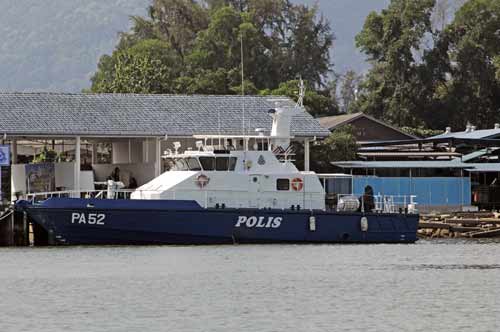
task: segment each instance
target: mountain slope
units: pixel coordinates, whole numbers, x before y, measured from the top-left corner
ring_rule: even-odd
[[[134,15],[144,15],[151,0],[53,0],[49,1],[27,0],[0,0],[0,90],[15,91],[58,91],[77,92],[90,85],[89,80],[96,67],[99,57],[103,54],[110,53],[117,41],[119,32],[128,30],[130,23],[129,16]],[[324,15],[330,20],[337,39],[333,52],[336,71],[343,72],[350,67],[360,72],[367,67],[361,55],[355,50],[353,37],[361,29],[365,17],[372,10],[377,10],[385,6],[389,0],[354,1],[350,0],[319,0],[319,6]],[[293,0],[313,5],[317,0]]]

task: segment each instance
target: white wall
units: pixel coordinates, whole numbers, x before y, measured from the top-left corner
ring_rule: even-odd
[[[112,160],[113,164],[120,164],[139,163],[143,162],[143,141],[131,139],[112,143]]]
[[[150,180],[154,178],[154,163],[150,162],[151,163],[121,164],[115,164],[111,165],[107,164],[98,164],[92,165],[94,172],[95,176],[95,180],[101,182],[106,181],[117,166],[120,170],[120,173],[123,181],[126,186],[128,186],[130,177],[134,177],[137,181],[139,186],[150,181]]]
[[[72,162],[66,162],[62,163],[55,163],[55,187],[63,187],[67,190],[74,190],[74,170],[75,164]],[[11,190],[13,198],[15,192],[21,192],[26,193],[26,177],[25,164],[16,164],[11,166]],[[80,190],[94,190],[94,176],[92,171],[81,171]]]
[[[67,190],[74,190],[74,180],[75,164],[72,162],[67,162],[63,163],[55,163],[55,181],[56,187],[63,187]]]
[[[25,165],[23,164],[15,164],[11,165],[11,189],[12,197],[14,200],[15,196],[14,193],[19,192],[26,193],[26,178]]]

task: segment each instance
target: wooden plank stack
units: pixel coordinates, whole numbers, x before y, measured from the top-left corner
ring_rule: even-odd
[[[496,212],[491,212],[482,211],[478,212],[461,212],[450,214],[438,214],[422,215],[420,221],[418,233],[420,237],[427,238],[479,238],[500,237],[500,213]]]

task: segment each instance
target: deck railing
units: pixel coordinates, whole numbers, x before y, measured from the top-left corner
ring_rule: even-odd
[[[328,194],[326,197],[327,204],[326,205],[327,210],[346,211],[354,211],[384,213],[413,213],[417,212],[417,204],[415,195],[383,195],[379,194],[374,196],[360,194],[356,195],[350,194]],[[155,195],[159,196],[164,192],[148,190],[119,189],[109,190],[76,190],[30,193],[26,195],[25,199],[32,203],[38,203],[50,198],[83,198],[106,199],[130,199],[133,192],[138,199],[147,199]],[[166,197],[162,195],[161,199],[177,199],[184,191],[170,191]],[[212,206],[214,204],[209,204],[210,191],[203,191],[204,195],[204,207]],[[340,208],[338,203],[343,201],[352,203],[348,208],[344,207]],[[257,203],[256,208],[270,208],[267,206],[261,206]],[[243,191],[241,192],[235,192],[235,194],[249,194]],[[290,206],[297,203],[294,201]],[[241,196],[244,202],[243,196]]]
[[[379,195],[353,194],[335,194],[333,195],[329,195],[330,201],[330,207],[338,211],[345,209],[350,210],[357,210],[363,212],[390,213],[417,213],[417,195],[385,195],[377,194]],[[349,206],[349,199],[352,203],[357,202],[357,208],[351,204],[349,207],[345,208],[346,201]],[[343,205],[338,203],[344,201]]]

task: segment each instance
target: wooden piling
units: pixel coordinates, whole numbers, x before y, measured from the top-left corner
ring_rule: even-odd
[[[6,210],[2,210],[3,214],[0,218],[0,246],[29,246],[29,224],[26,216],[22,212]]]

